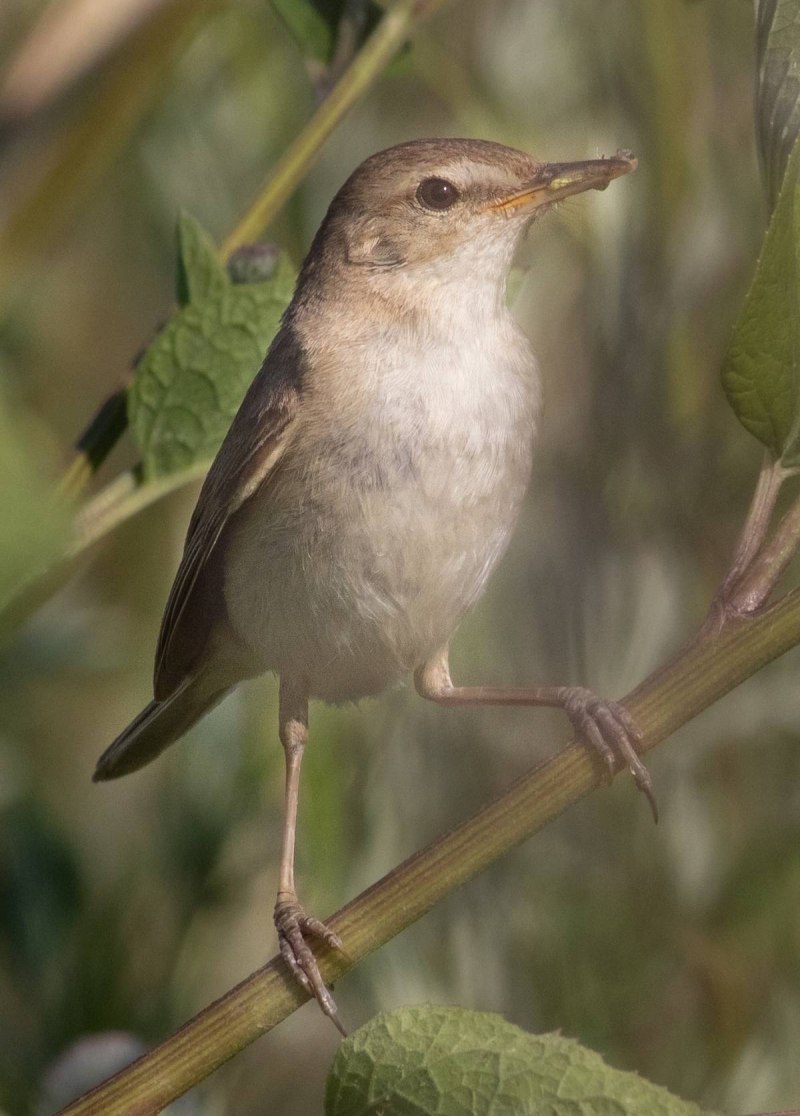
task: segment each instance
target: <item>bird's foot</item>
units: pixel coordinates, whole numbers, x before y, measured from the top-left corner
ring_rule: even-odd
[[[567,687],[564,692],[563,706],[575,730],[592,749],[596,751],[604,763],[608,772],[609,781],[613,778],[620,763],[627,765],[637,787],[647,798],[653,813],[654,821],[658,822],[658,808],[649,771],[638,755],[636,747],[642,740],[641,733],[628,711],[619,703],[601,699],[590,690],[579,687]]]
[[[316,959],[307,941],[315,938],[322,941],[328,946],[344,954],[344,946],[338,935],[318,919],[307,915],[293,892],[279,892],[273,916],[278,935],[280,952],[293,976],[306,991],[316,999],[323,1013],[329,1017],[345,1038],[347,1033],[340,1019],[335,1002],[320,973]]]

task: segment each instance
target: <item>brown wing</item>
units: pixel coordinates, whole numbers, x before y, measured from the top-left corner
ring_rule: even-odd
[[[211,629],[224,609],[222,556],[225,528],[231,517],[270,476],[287,443],[298,408],[303,375],[303,357],[290,326],[282,326],[260,370],[251,385],[207,475],[188,528],[183,556],[165,609],[155,659],[154,688],[156,700],[165,700],[193,669],[205,646]]]

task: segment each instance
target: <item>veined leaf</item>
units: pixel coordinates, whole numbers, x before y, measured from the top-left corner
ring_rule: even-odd
[[[142,452],[144,473],[148,479],[166,475],[213,457],[238,408],[245,391],[260,366],[293,291],[296,273],[286,257],[278,253],[271,276],[262,282],[234,284],[218,262],[211,241],[193,219],[185,215],[180,220],[179,292],[187,301],[141,358],[127,399],[130,426]]]
[[[800,186],[797,181],[800,170],[800,144],[795,144],[765,237],[753,281],[733,333],[723,368],[723,385],[733,409],[744,426],[787,466],[800,462],[800,407],[798,379],[800,375]]]
[[[326,1089],[325,1116],[377,1116],[380,1112],[394,1116],[537,1116],[545,1112],[552,1116],[700,1116],[702,1110],[631,1073],[611,1069],[597,1054],[560,1035],[530,1035],[496,1015],[431,1005],[404,1008],[377,1016],[343,1042],[333,1062]]]

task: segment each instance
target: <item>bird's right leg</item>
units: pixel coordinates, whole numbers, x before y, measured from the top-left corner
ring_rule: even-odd
[[[278,891],[274,911],[274,920],[278,934],[280,951],[291,972],[307,992],[316,998],[323,1012],[330,1017],[342,1034],[346,1032],[339,1018],[336,1004],[320,973],[316,959],[306,939],[316,937],[332,948],[344,951],[340,937],[318,919],[308,916],[299,901],[295,887],[294,860],[300,773],[302,759],[308,735],[308,697],[281,677],[279,704],[280,739],[284,750],[286,775],[284,817]]]
[[[583,687],[542,685],[523,688],[484,686],[463,687],[454,685],[450,677],[448,651],[447,645],[415,671],[414,679],[417,692],[423,697],[443,705],[515,705],[560,707],[566,712],[576,732],[603,760],[611,779],[620,760],[628,766],[636,785],[647,796],[656,822],[658,817],[656,801],[649,772],[639,757],[636,746],[642,741],[639,731],[625,707],[617,702],[602,699]]]

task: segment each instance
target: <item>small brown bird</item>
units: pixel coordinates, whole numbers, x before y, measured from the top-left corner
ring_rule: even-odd
[[[412,672],[418,693],[441,704],[559,705],[613,773],[618,757],[628,765],[639,787],[653,800],[649,777],[636,752],[638,732],[624,708],[575,686],[536,686],[526,689],[455,686],[448,669],[448,642],[506,548],[528,483],[540,405],[540,383],[535,357],[505,305],[505,283],[516,245],[531,219],[570,194],[600,188],[637,167],[631,153],[575,163],[544,163],[494,142],[448,139],[409,142],[371,156],[336,194],[302,267],[292,303],[203,484],[161,627],[155,663],[154,699],[109,747],[97,764],[96,781],[124,776],[152,760],[242,680],[271,670],[280,676],[279,732],[286,759],[285,817],[278,892],[274,915],[282,954],[293,973],[341,1029],[334,1004],[307,940],[317,937],[341,950],[339,937],[303,910],[295,890],[294,855],[300,766],[308,734],[308,699],[341,702],[379,693]]]

